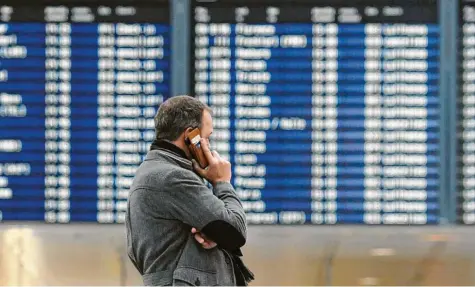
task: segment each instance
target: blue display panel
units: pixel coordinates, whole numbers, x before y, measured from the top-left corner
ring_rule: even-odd
[[[192,57],[191,88],[194,94],[213,108],[215,129],[212,145],[223,156],[229,159],[233,166],[233,184],[242,200],[251,224],[436,224],[439,220],[439,114],[439,33],[437,1],[359,1],[354,4],[347,1],[222,1],[192,1]]]
[[[460,70],[459,93],[458,107],[459,119],[458,137],[459,141],[458,160],[458,192],[458,222],[464,224],[475,224],[475,4],[471,1],[459,1],[459,20],[460,24],[459,47],[459,60]]]
[[[154,137],[153,120],[157,107],[169,95],[170,34],[168,1],[79,1],[55,1],[53,6],[50,2],[36,1],[3,1],[0,5],[0,221],[24,220],[66,223],[76,221],[110,223],[124,221],[128,190],[136,170]]]

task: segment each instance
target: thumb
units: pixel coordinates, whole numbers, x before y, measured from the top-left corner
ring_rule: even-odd
[[[206,171],[200,167],[196,160],[193,159],[192,161],[192,165],[194,169],[200,176],[205,177],[205,175]]]

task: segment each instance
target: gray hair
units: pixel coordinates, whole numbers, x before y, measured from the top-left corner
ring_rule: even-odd
[[[156,137],[157,140],[165,140],[174,141],[188,128],[201,128],[203,111],[206,110],[211,112],[210,108],[199,100],[189,96],[181,95],[183,96],[176,96],[168,99],[161,104],[154,118]]]

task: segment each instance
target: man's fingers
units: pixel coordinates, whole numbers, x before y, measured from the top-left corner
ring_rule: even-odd
[[[214,242],[208,238],[207,237],[206,235],[200,232],[200,234],[199,232],[201,238],[203,238],[204,242],[203,244],[207,244],[210,245],[214,244]]]
[[[201,146],[201,147],[205,156],[206,157],[209,164],[216,161],[211,152],[209,148],[209,144],[203,138],[200,140]]]
[[[205,235],[200,232],[195,229],[197,228],[192,228],[192,232],[194,233],[194,237],[197,242],[204,248],[207,249],[211,249],[217,246],[217,244],[211,240],[208,239]]]
[[[211,249],[211,248],[215,247],[215,245],[211,243],[205,242],[206,243],[202,244],[203,248],[207,249]]]
[[[218,152],[214,150],[213,149],[212,154],[215,158],[219,160],[220,158],[221,160],[221,158]]]
[[[192,165],[194,169],[200,176],[205,177],[206,177],[206,170],[202,169],[196,160],[193,159],[192,161]]]
[[[195,235],[195,239],[201,244],[204,246],[211,246],[213,242],[212,241],[208,241],[201,233],[196,233]]]
[[[205,241],[200,235],[199,233],[196,233],[195,236],[194,236],[197,241],[201,244],[203,244]]]
[[[206,241],[201,245],[206,249],[211,249],[217,246],[217,244],[215,242],[211,241]]]

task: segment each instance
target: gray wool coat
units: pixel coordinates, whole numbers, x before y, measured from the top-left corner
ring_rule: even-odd
[[[231,255],[231,250],[237,250],[245,244],[247,230],[245,213],[241,203],[231,184],[222,182],[215,185],[213,189],[208,188],[203,179],[194,172],[190,161],[169,149],[160,148],[149,151],[144,161],[137,170],[130,192],[127,206],[126,227],[127,252],[130,259],[142,276],[145,285],[205,285],[236,285]],[[208,250],[203,248],[195,239],[191,231],[192,226],[200,230],[217,243],[218,247]]]

